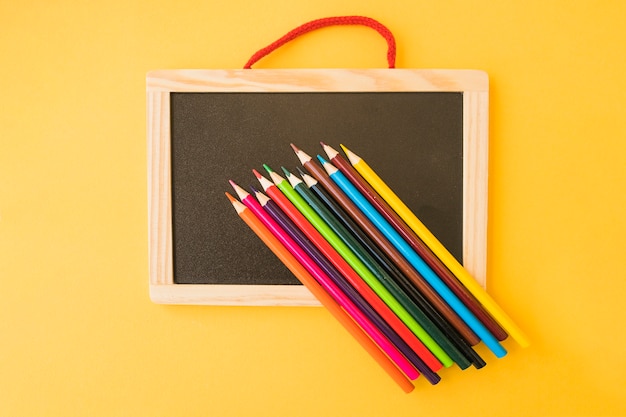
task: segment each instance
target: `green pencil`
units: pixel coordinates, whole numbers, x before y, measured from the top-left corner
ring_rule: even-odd
[[[264,164],[264,167],[269,174],[273,182],[292,203],[318,231],[378,296],[400,319],[419,339],[419,333],[426,332],[419,324],[357,257],[354,253],[311,207],[294,189],[287,180],[276,173],[268,166]],[[434,352],[429,348],[445,367],[450,367],[454,361],[439,347],[442,359]]]

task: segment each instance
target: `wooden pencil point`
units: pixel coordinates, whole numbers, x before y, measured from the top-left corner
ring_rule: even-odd
[[[322,145],[323,149],[327,155],[328,159],[331,160],[337,156],[338,154],[338,152],[333,148],[325,144]]]
[[[329,175],[333,174],[339,170],[336,167],[319,155],[317,156],[321,163],[323,167]]]
[[[253,173],[256,177],[258,179],[262,178],[262,175],[255,169],[252,170]]]
[[[263,193],[259,191],[255,191],[255,196],[256,198],[259,202],[261,206],[265,206],[270,199],[270,198]]]
[[[290,143],[290,145],[293,150],[296,154],[301,150],[292,143]]]
[[[232,204],[234,202],[237,201],[230,193],[226,192],[225,193],[226,197],[229,199]]]
[[[258,171],[254,170],[253,170],[260,184],[264,191],[268,191],[266,190],[273,185],[272,182],[265,177],[258,173]]]
[[[283,181],[285,180],[278,174],[270,169],[268,170],[271,179],[274,184],[277,185]]]
[[[318,184],[318,181],[311,176],[305,173],[302,173],[301,176],[308,188],[309,187],[310,188],[315,185]]]
[[[246,206],[236,199],[229,193],[225,192],[226,195],[237,212],[239,214],[241,214],[245,209],[246,211]]]
[[[342,148],[348,159],[352,165],[356,164],[357,163],[361,160],[361,158],[348,149],[343,145],[340,145]]]
[[[237,194],[240,200],[242,200],[249,196],[249,193],[248,193],[242,188],[233,181],[231,180],[228,181]]]
[[[312,158],[302,150],[297,150],[296,152],[296,156],[297,156],[301,164],[303,165],[310,161]]]
[[[290,171],[289,171],[283,166],[280,167],[288,180],[291,175],[292,175]]]
[[[286,170],[285,171],[287,174],[287,178],[292,187],[295,187],[303,181],[298,178],[298,177],[291,173]]]
[[[270,173],[274,172],[267,164],[263,164],[264,169],[269,173],[267,174],[272,174]]]

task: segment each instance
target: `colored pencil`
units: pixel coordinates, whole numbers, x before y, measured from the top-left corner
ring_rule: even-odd
[[[402,273],[428,301],[432,308],[428,310],[424,307],[431,320],[435,320],[436,313],[440,314],[463,338],[471,346],[478,344],[480,340],[472,331],[429,284],[425,280],[376,227],[330,178],[324,169],[313,161],[311,157],[299,149],[297,155],[303,165],[307,170],[331,195],[360,227],[390,259]]]
[[[468,360],[479,370],[487,364],[462,338],[455,329],[436,312],[424,297],[378,247],[358,226],[341,207],[315,179],[298,168],[304,182],[317,197],[349,231],[377,261],[395,283],[400,286],[422,311],[426,316],[439,330],[444,338],[444,342],[439,344],[463,370],[463,360],[455,356],[457,352]],[[446,343],[452,343],[454,347],[449,347]]]
[[[453,361],[447,352],[441,345],[446,343],[447,339],[443,336],[439,330],[424,314],[406,294],[376,262],[369,253],[349,232],[339,221],[308,188],[299,178],[284,169],[285,174],[291,185],[321,218],[352,251],[407,312],[413,320],[409,326],[420,339],[429,349],[444,365],[450,366]],[[461,361],[460,368],[469,367],[469,362],[450,344],[445,345],[455,351],[457,359]]]
[[[498,341],[445,284],[380,214],[376,210],[336,167],[318,155],[320,162],[331,178],[344,192],[396,247],[403,255],[465,322],[488,347],[496,357],[504,357],[507,352]]]
[[[389,325],[376,314],[372,307],[368,305],[365,301],[349,284],[315,246],[282,211],[275,202],[259,191],[252,188],[253,193],[262,207],[272,218],[318,265],[350,300],[389,340],[415,367],[431,384],[436,385],[441,378],[427,366],[411,348],[393,331]]]
[[[227,192],[226,194],[239,216],[264,243],[298,279],[352,336],[399,386],[404,392],[408,393],[414,390],[414,385],[396,366],[385,354],[363,331],[315,280],[295,258],[261,222],[247,207],[238,201]]]
[[[373,291],[328,242],[313,226],[276,185],[253,169],[254,173],[262,187],[267,194],[298,227],[355,289],[412,349],[421,357],[431,370],[436,371],[441,369],[442,365],[434,356],[411,331]],[[274,173],[277,181],[288,182]]]
[[[231,180],[229,182],[238,195],[242,203],[251,210],[261,221],[307,270],[318,282],[353,318],[399,367],[409,379],[415,379],[420,375],[413,366],[393,345],[362,313],[336,286],[324,272],[317,265],[286,233],[263,209],[255,199],[248,193]]]
[[[446,284],[454,293],[483,324],[499,341],[506,339],[507,334],[485,310],[471,293],[432,252],[415,234],[397,214],[360,175],[336,150],[326,144],[320,143],[327,155],[330,162],[342,172],[363,195],[394,228],[428,265]]]
[[[449,252],[390,188],[385,183],[365,161],[342,145],[344,151],[350,162],[355,169],[389,205],[433,252],[474,296],[511,337],[523,348],[531,343],[525,334],[493,299],[476,281],[469,273]]]

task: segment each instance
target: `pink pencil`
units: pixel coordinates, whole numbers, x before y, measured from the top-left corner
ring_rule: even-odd
[[[382,349],[396,364],[405,374],[409,379],[414,380],[420,375],[413,366],[393,345],[363,314],[332,281],[310,257],[287,234],[263,209],[257,201],[248,193],[231,180],[229,182],[239,197],[243,204],[247,206],[275,236],[294,256],[320,284],[336,301]]]

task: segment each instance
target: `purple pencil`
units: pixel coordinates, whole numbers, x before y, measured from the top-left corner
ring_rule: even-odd
[[[318,265],[335,283],[344,293],[364,314],[416,368],[431,384],[435,385],[441,380],[440,376],[431,370],[423,361],[374,310],[312,243],[308,240],[304,234],[287,216],[274,201],[261,192],[251,187],[253,193],[263,208],[286,232]]]

